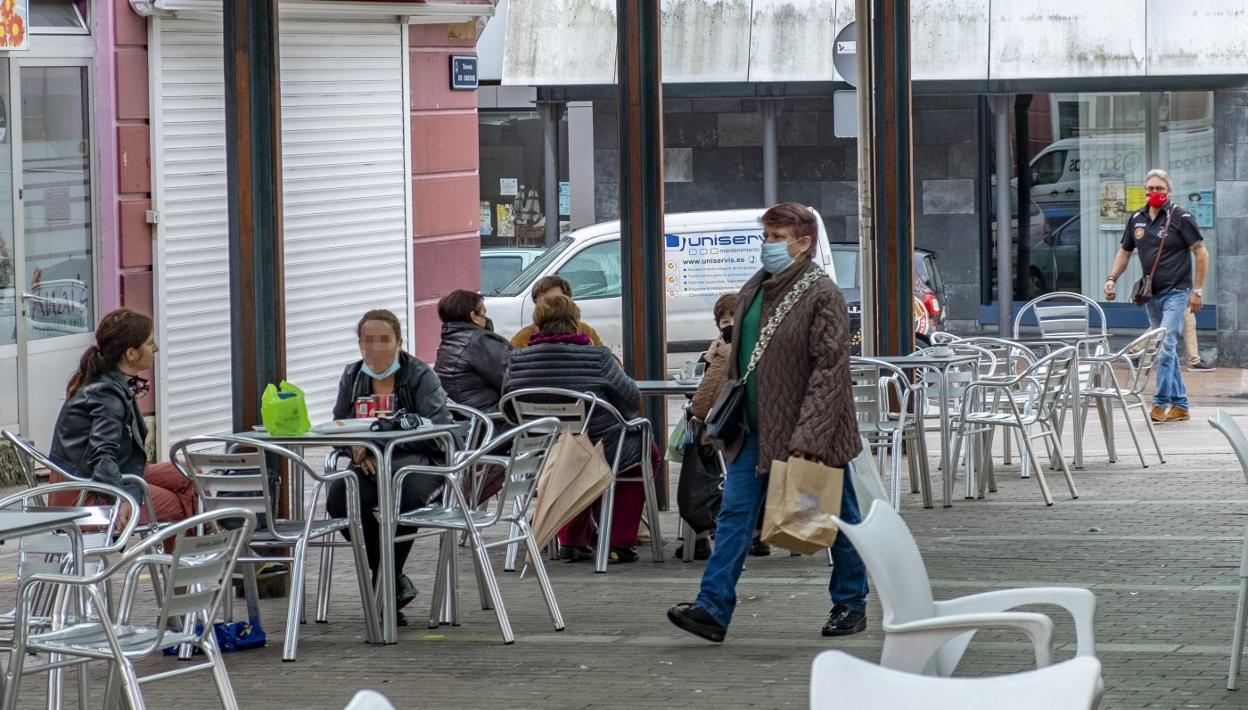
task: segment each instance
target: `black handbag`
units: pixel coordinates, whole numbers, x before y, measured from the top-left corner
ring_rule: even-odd
[[[722,500],[722,473],[717,454],[712,447],[701,444],[695,440],[685,444],[677,488],[677,502],[680,515],[697,534],[715,528]]]
[[[707,434],[710,438],[723,443],[734,442],[749,431],[747,412],[747,391],[746,382],[755,369],[776,330],[801,297],[817,279],[824,275],[821,269],[814,267],[809,271],[790,289],[777,309],[760,331],[759,339],[752,353],[744,374],[739,378],[725,382],[707,416],[705,423]]]

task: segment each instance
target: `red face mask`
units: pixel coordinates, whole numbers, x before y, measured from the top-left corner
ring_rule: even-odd
[[[1147,196],[1147,202],[1151,207],[1160,209],[1164,206],[1167,200],[1167,194],[1163,192],[1150,192]]]

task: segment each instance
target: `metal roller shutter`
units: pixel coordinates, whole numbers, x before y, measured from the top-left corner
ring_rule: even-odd
[[[288,379],[306,390],[313,421],[328,419],[343,366],[359,357],[353,331],[358,317],[369,308],[390,308],[407,324],[410,242],[408,238],[405,81],[402,26],[396,22],[283,20],[281,27],[281,66]],[[156,19],[157,49],[153,52],[156,202],[161,217],[157,232],[158,305],[161,334],[161,447],[189,435],[228,431],[231,425],[229,304],[222,50],[220,19]]]

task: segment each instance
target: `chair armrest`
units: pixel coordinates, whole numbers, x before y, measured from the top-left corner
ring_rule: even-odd
[[[148,527],[153,530],[157,529],[160,526],[158,522],[154,505],[150,492],[149,485],[143,477],[131,474],[122,475],[123,483],[133,483],[139,487],[141,491],[141,498],[140,505],[144,508],[147,515],[148,523]]]
[[[881,660],[881,666],[922,674],[945,646],[959,637],[967,637],[952,653],[943,658],[945,668],[938,669],[938,674],[945,675],[952,673],[971,635],[981,629],[1010,629],[1022,631],[1031,641],[1038,669],[1050,665],[1051,659],[1052,620],[1043,614],[1028,612],[999,612],[995,613],[969,613],[939,616],[900,624],[885,624],[886,634],[899,636],[898,643],[890,658],[888,651]]]
[[[1094,593],[1087,589],[1075,587],[1036,587],[990,591],[934,603],[938,616],[1004,612],[1022,606],[1043,604],[1061,607],[1071,615],[1076,625],[1077,656],[1095,656],[1094,624],[1096,600]]]
[[[345,450],[337,449],[333,449],[326,455],[325,460],[324,469],[327,474],[343,470],[338,467],[344,460],[350,463],[351,459],[350,454]]]

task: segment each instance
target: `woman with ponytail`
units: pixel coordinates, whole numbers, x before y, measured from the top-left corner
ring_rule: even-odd
[[[123,475],[136,475],[146,479],[158,521],[167,522],[185,519],[194,513],[196,495],[193,484],[168,463],[148,465],[145,447],[147,428],[137,402],[148,390],[148,383],[139,375],[152,367],[157,349],[152,318],[128,309],[119,309],[104,316],[96,331],[96,342],[85,351],[67,386],[67,398],[58,415],[50,451],[52,460],[80,477],[124,489],[137,497],[141,493],[133,483],[123,482]],[[52,501],[53,505],[72,505],[75,494],[67,493],[68,500]],[[52,482],[57,482],[58,476],[53,473]]]

